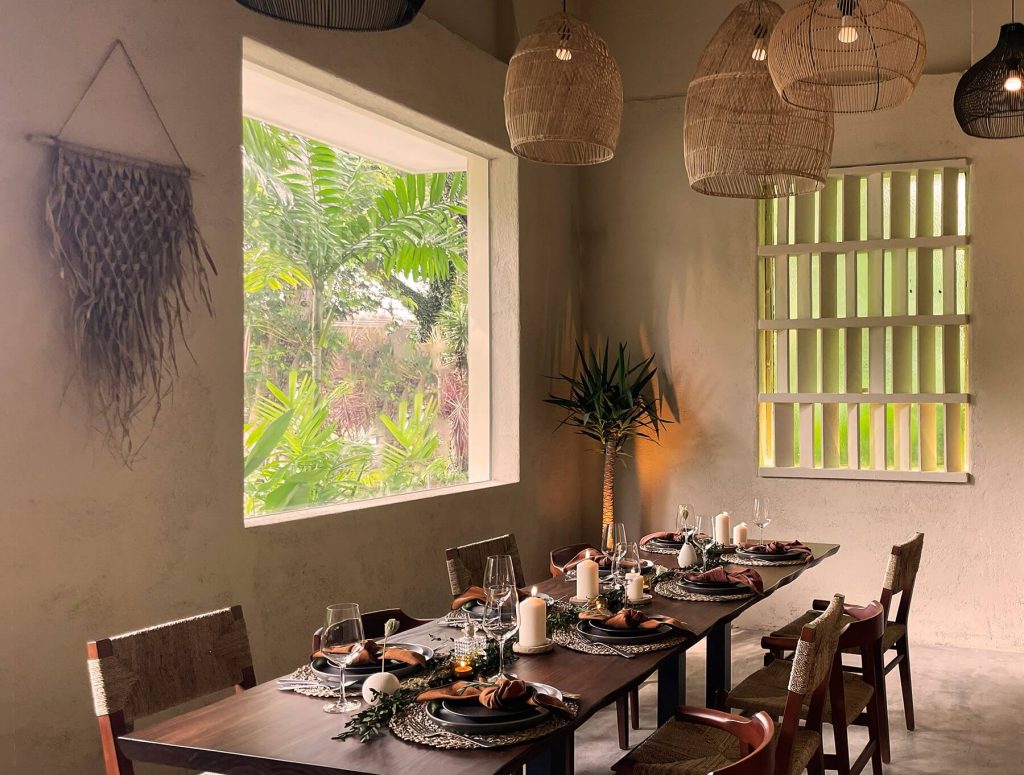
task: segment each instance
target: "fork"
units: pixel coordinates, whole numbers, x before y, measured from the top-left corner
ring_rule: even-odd
[[[413,726],[417,734],[425,738],[432,738],[447,734],[482,748],[492,748],[496,745],[476,739],[445,729],[432,729],[422,722],[415,719],[411,719],[411,726]]]

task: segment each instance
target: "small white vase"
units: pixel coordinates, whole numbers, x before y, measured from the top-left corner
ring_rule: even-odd
[[[399,680],[394,674],[385,672],[378,672],[370,675],[363,681],[362,694],[363,698],[367,703],[373,705],[376,699],[373,689],[381,695],[391,695],[395,693],[399,690],[400,686]]]
[[[677,558],[677,562],[680,568],[684,568],[696,565],[698,562],[698,558],[693,546],[689,543],[684,543],[679,552]]]

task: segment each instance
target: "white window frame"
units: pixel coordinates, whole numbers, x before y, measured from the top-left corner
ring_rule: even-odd
[[[517,164],[509,154],[444,126],[443,132],[456,138],[456,143],[438,136],[439,125],[394,102],[366,93],[360,87],[295,60],[258,43],[246,39],[243,63],[243,114],[313,137],[317,136],[296,126],[294,102],[288,105],[289,114],[275,115],[273,104],[255,106],[246,101],[245,76],[275,79],[293,89],[297,98],[304,92],[322,104],[325,99],[453,152],[466,159],[468,228],[469,322],[469,423],[468,482],[381,497],[334,503],[244,518],[245,527],[255,527],[315,517],[334,515],[469,492],[519,482],[519,341],[518,248],[505,244],[495,253],[496,239],[518,233],[518,208],[508,202],[518,191]],[[501,401],[496,403],[492,383],[502,384]],[[434,131],[420,130],[421,124]]]
[[[970,482],[969,436],[970,420],[970,162],[963,159],[834,168],[822,193],[759,202],[757,375],[758,474],[767,478],[849,479],[959,483]],[[857,287],[866,277],[870,289],[866,297],[858,296]],[[919,308],[934,303],[940,293],[942,310]],[[860,432],[860,417],[865,412],[866,435]],[[927,173],[933,186],[917,186]],[[835,286],[835,299],[826,292]]]

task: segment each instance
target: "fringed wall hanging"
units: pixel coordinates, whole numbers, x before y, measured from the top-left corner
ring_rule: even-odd
[[[57,135],[30,138],[56,147],[50,191],[46,201],[46,221],[52,233],[53,247],[70,300],[68,321],[81,377],[87,386],[94,414],[111,450],[129,467],[142,446],[138,438],[140,415],[147,413],[149,433],[177,373],[176,340],[180,335],[184,344],[184,319],[195,299],[212,315],[213,311],[207,271],[217,271],[196,223],[190,181],[191,175],[124,45],[117,40]],[[168,165],[67,142],[60,137],[117,49],[121,49],[181,165]]]

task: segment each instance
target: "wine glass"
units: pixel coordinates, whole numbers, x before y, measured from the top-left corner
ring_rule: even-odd
[[[704,533],[702,529],[704,517],[696,516],[694,529],[691,535],[690,541],[700,553],[701,570],[708,570],[708,557],[707,548],[714,543],[713,528],[713,518],[709,527],[710,533]]]
[[[501,677],[512,681],[516,676],[505,671],[505,642],[519,629],[518,606],[518,598],[515,585],[503,587],[488,587],[482,624],[487,635],[498,642],[499,660],[499,672],[489,680],[497,682]]]
[[[641,562],[638,544],[632,541],[625,546],[622,558],[618,561],[622,572],[623,580],[627,572],[632,572],[641,573]]]
[[[624,584],[624,578],[627,567],[625,561],[628,552],[629,546],[625,541],[617,541],[615,544],[610,556],[611,564],[611,574],[614,580],[621,584]]]
[[[691,524],[695,514],[694,508],[692,504],[680,504],[677,509],[676,528],[676,533],[682,536],[684,541],[690,535],[693,529]]]
[[[485,590],[495,587],[516,589],[516,579],[513,561],[511,555],[494,555],[487,557],[483,579],[483,586]]]
[[[626,538],[625,525],[621,521],[602,524],[602,537],[600,550],[611,558],[614,552],[615,546],[620,543],[625,544]]]
[[[760,530],[760,543],[764,545],[764,528],[771,524],[771,520],[769,510],[769,501],[767,497],[755,497],[753,508],[753,517],[752,521]]]
[[[334,714],[351,712],[362,706],[361,701],[345,698],[346,668],[363,650],[364,634],[359,605],[352,603],[328,605],[321,637],[321,651],[329,663],[340,669],[340,683],[337,701],[327,704],[322,708],[325,712]]]

